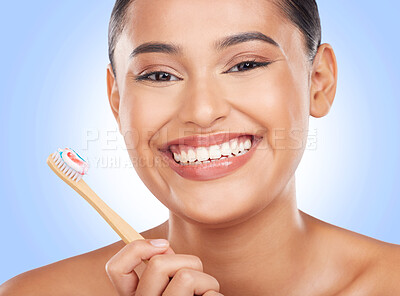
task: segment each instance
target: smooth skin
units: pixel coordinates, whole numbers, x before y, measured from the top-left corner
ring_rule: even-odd
[[[116,78],[110,66],[107,71],[108,94],[111,108],[124,138],[137,173],[149,189],[170,211],[170,218],[162,224],[143,233],[146,241],[137,241],[125,246],[122,242],[19,275],[0,287],[0,295],[180,295],[184,296],[203,295],[249,296],[262,295],[309,296],[400,295],[400,246],[373,239],[326,223],[299,210],[296,203],[295,172],[305,149],[309,116],[324,117],[330,110],[335,96],[338,71],[334,52],[330,44],[322,44],[313,62],[309,62],[303,36],[280,12],[272,1],[210,0],[195,1],[181,0],[160,1],[152,0],[136,0],[129,10],[126,29],[118,42],[115,54]],[[159,147],[172,139],[193,134],[211,134],[220,132],[245,132],[262,136],[262,141],[250,160],[230,175],[212,181],[195,181],[182,178],[160,160]],[[239,33],[258,31],[274,39],[279,46],[256,40],[240,43],[218,50],[214,44],[219,40]],[[131,51],[142,43],[154,41],[178,45],[181,53],[142,53],[130,59]],[[140,75],[146,74],[158,70],[167,74],[149,76],[153,81],[135,79]],[[149,239],[167,239],[168,247],[153,247]],[[270,62],[266,67],[255,66],[254,62]],[[150,259],[146,267],[141,259]]]
[[[203,268],[201,260],[196,256],[184,254],[175,254],[169,247],[168,240],[163,240],[166,245],[153,247],[148,241],[140,240],[129,244],[109,260],[106,265],[106,270],[119,295],[172,295],[207,295],[205,296],[219,295],[219,283],[215,278],[203,272]],[[133,270],[140,265],[143,259],[151,259],[140,276],[140,281],[138,276]]]

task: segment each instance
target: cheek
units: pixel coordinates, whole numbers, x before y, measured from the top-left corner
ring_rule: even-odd
[[[233,84],[231,90],[232,94],[230,97],[235,98],[232,103],[243,113],[253,120],[259,125],[265,129],[270,147],[275,149],[286,148],[301,148],[302,142],[306,137],[308,125],[308,100],[307,91],[303,79],[297,79],[298,75],[294,75],[283,62],[282,65],[275,65],[256,77],[240,83]]]
[[[248,80],[241,85],[238,83],[234,84],[231,97],[236,98],[233,102],[240,111],[262,128],[266,140],[261,148],[267,153],[263,165],[270,168],[271,175],[267,178],[273,181],[272,183],[277,184],[281,182],[285,183],[294,173],[300,161],[306,145],[308,130],[308,117],[307,90],[304,86],[304,80],[296,79],[299,75],[294,75],[285,64],[280,65],[274,65],[274,67],[266,70],[263,74]]]
[[[170,104],[167,99],[168,95],[164,92],[155,88],[151,89],[141,88],[131,88],[127,87],[121,99],[120,108],[120,113],[121,129],[123,133],[131,132],[134,138],[135,146],[136,149],[142,149],[149,148],[149,141],[165,123],[168,120],[170,111]]]
[[[160,130],[163,130],[164,125],[170,120],[174,113],[174,104],[171,104],[171,96],[174,97],[174,94],[164,88],[136,87],[127,85],[121,98],[120,107],[120,112],[121,132],[124,138],[132,164],[140,177],[149,188],[153,186],[154,178],[158,178],[155,168],[163,164],[159,156],[154,153],[154,147],[151,147],[152,143],[167,141],[159,139],[160,135]]]
[[[124,92],[121,96],[119,115],[120,113],[121,132],[125,141],[131,161],[138,175],[150,191],[156,196],[162,198],[168,190],[163,181],[157,172],[157,167],[161,165],[159,158],[155,157],[154,152],[150,146],[150,140],[153,141],[157,136],[159,131],[171,116],[168,109],[168,103],[164,95],[155,89],[150,89],[126,86]]]

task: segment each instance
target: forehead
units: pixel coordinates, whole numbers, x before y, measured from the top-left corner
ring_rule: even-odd
[[[264,0],[178,0],[135,0],[129,8],[124,32],[127,38],[134,47],[146,42],[155,41],[174,43],[187,47],[201,48],[207,45],[211,46],[213,41],[232,34],[247,31],[259,31],[271,37],[284,47],[301,37],[298,31],[280,12],[278,8],[272,1]]]

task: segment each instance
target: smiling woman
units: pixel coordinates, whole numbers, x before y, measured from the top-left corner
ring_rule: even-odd
[[[169,219],[162,224],[141,234],[147,239],[125,245],[121,241],[104,248],[25,273],[10,280],[0,288],[0,295],[206,295],[308,295],[395,295],[400,293],[400,286],[396,280],[400,275],[400,246],[379,241],[329,224],[298,210],[296,200],[295,173],[304,152],[310,116],[323,117],[329,112],[335,96],[337,81],[337,65],[334,51],[328,43],[321,44],[321,31],[317,6],[314,1],[208,0],[197,1],[179,0],[162,1],[150,0],[116,1],[110,22],[109,39],[110,64],[106,70],[109,102],[137,173],[148,188],[169,210]],[[150,260],[144,266],[142,260]]]

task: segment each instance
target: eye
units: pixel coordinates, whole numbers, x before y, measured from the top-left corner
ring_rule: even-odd
[[[230,69],[226,72],[224,73],[237,72],[242,72],[247,71],[260,67],[264,67],[268,66],[271,62],[263,62],[249,61],[245,61],[236,65]],[[235,69],[237,70],[234,70]]]
[[[137,81],[147,80],[153,82],[163,82],[176,81],[181,80],[181,79],[167,72],[158,71],[154,71],[149,73],[137,76],[135,79]]]

